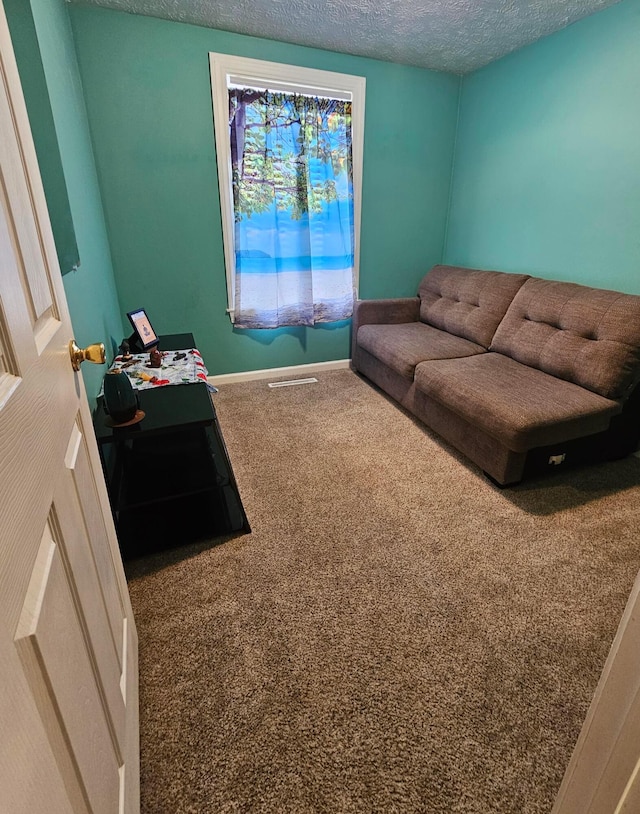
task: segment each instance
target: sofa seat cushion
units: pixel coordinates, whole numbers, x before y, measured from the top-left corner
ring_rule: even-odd
[[[419,286],[420,308],[420,318],[423,322],[481,345],[487,350],[500,322],[517,292],[528,278],[527,275],[463,268],[436,264],[426,275]]]
[[[579,385],[610,399],[626,398],[638,382],[640,375],[640,296],[582,286],[577,284],[531,278],[520,288],[495,334],[491,349],[525,364]]]
[[[606,430],[612,416],[622,411],[621,404],[603,397],[570,382],[557,378],[497,353],[490,352],[479,356],[462,359],[423,362],[416,367],[415,382],[418,389],[516,452],[525,452],[530,449],[573,439]]]
[[[436,359],[446,359],[477,354],[486,353],[486,349],[472,342],[437,329],[420,322],[395,324],[376,324],[364,325],[359,328],[357,336],[358,345],[401,376],[413,380],[416,365],[422,361]]]

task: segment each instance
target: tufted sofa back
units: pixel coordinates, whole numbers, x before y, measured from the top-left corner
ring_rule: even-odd
[[[441,265],[435,265],[422,281],[418,293],[420,300],[420,320],[444,331],[464,338],[488,348],[496,330],[514,296],[528,277],[524,275],[493,271],[487,271]]]
[[[506,355],[520,362],[581,386],[609,399],[624,399],[640,379],[640,296],[582,286],[577,284],[529,278],[516,294],[491,343],[490,350]]]

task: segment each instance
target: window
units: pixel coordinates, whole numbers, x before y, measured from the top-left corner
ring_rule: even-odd
[[[215,132],[221,204],[229,315],[238,327],[272,328],[282,325],[309,325],[349,318],[358,281],[365,78],[210,53]]]

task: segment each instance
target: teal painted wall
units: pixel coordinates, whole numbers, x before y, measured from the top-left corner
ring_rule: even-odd
[[[640,293],[640,0],[625,0],[484,68],[463,80],[446,254],[446,262],[521,272]]]
[[[193,330],[211,373],[224,373],[347,358],[349,353],[350,322],[333,326],[257,331],[234,330],[225,311],[226,296],[208,59],[211,50],[366,76],[367,86],[361,246],[360,297],[414,294],[425,271],[442,258],[460,79],[455,76],[248,37],[104,9],[72,6],[70,11],[105,210],[121,312],[144,305],[160,333]]]
[[[104,342],[110,357],[113,341],[121,342],[123,329],[113,273],[82,90],[66,3],[62,0],[32,0],[32,9],[67,188],[81,264],[78,270],[65,275],[63,279],[77,342],[82,347],[96,341]],[[85,385],[90,402],[94,402],[106,368],[85,363],[82,368]]]

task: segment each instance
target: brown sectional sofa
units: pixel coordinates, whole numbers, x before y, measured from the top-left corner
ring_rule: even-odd
[[[352,366],[481,467],[500,486],[516,483],[528,475],[559,466],[623,457],[637,448],[640,435],[640,296],[508,273],[437,265],[423,278],[417,297],[357,301],[353,317]]]

